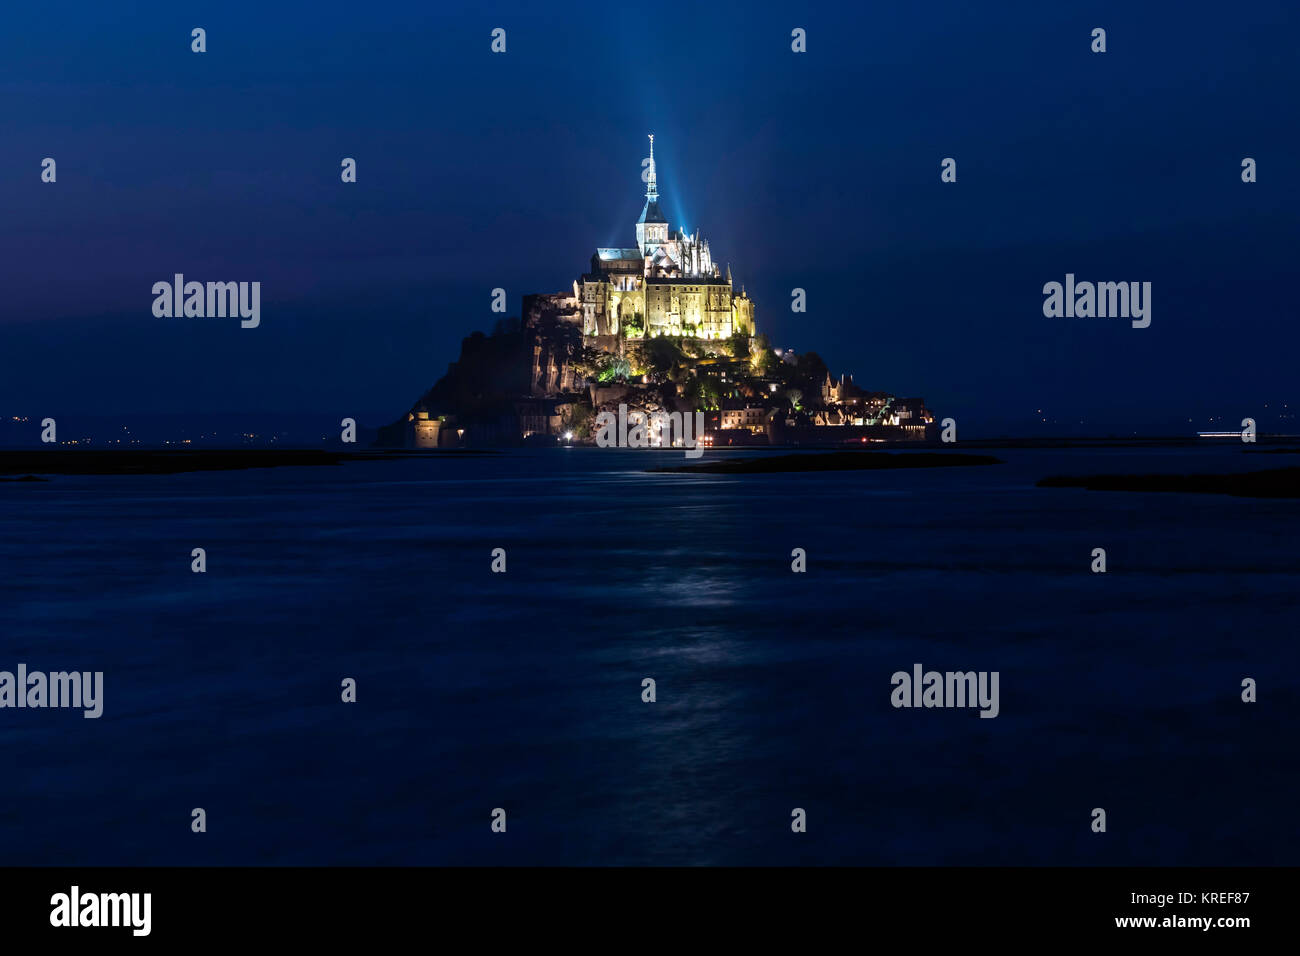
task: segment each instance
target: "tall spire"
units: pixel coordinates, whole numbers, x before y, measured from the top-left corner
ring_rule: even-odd
[[[653,149],[654,133],[648,134],[650,143],[649,172],[646,197],[649,202],[657,202],[657,191],[656,172]]]
[[[658,203],[657,177],[653,152],[653,134],[649,134],[651,154],[648,163],[648,173],[643,171],[647,184],[646,203],[636,225],[637,246],[648,256],[654,249],[668,240],[667,221],[661,212]]]

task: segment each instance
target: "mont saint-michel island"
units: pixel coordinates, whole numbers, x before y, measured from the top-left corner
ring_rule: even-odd
[[[525,444],[592,443],[603,423],[616,419],[624,429],[667,420],[700,422],[704,433],[685,437],[707,447],[786,444],[853,445],[934,440],[936,420],[921,398],[904,398],[857,384],[849,374],[834,375],[819,354],[774,347],[759,330],[756,303],[719,262],[700,230],[673,229],[661,209],[652,133],[644,169],[645,202],[633,230],[634,246],[594,249],[589,270],[574,280],[570,291],[524,295],[520,316],[500,319],[491,334],[476,332],[463,340],[459,360],[397,421],[381,429],[377,445],[429,449]],[[680,443],[674,431],[648,428],[648,445]]]

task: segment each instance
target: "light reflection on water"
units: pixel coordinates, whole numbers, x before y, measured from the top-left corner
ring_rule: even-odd
[[[1300,778],[1289,749],[1298,722],[1300,559],[1294,546],[1300,502],[1034,489],[1046,473],[1261,468],[1261,459],[1215,450],[1007,451],[1005,466],[924,471],[728,476],[645,474],[641,466],[682,461],[680,454],[523,453],[456,462],[429,460],[140,478],[56,478],[47,485],[0,485],[2,668],[103,669],[107,711],[97,722],[59,711],[0,710],[0,747],[10,767],[4,863],[1295,863],[1297,838],[1274,828]],[[889,675],[918,661],[935,668],[1000,670],[1003,716],[891,709]],[[223,821],[221,841],[178,842],[171,819],[201,804]],[[1088,840],[1087,811],[1104,802],[1120,808],[1130,837],[1103,845]],[[510,840],[493,842],[486,814],[497,805],[510,809]],[[1259,676],[1269,706],[1239,703],[1240,676]],[[810,832],[793,839],[788,816],[795,805],[809,810]],[[1091,548],[1108,547],[1109,574],[1087,573]],[[341,677],[358,679],[358,704],[338,702]],[[208,573],[189,573],[191,547],[208,549]],[[807,549],[808,573],[790,572],[791,548]],[[507,574],[489,572],[494,547],[508,550]],[[657,680],[657,702],[641,702],[642,678]]]

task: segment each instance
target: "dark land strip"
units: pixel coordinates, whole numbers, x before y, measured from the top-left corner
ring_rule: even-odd
[[[0,451],[0,475],[22,475],[17,481],[40,481],[39,475],[153,475],[293,466],[334,466],[353,461],[371,461],[394,460],[410,457],[448,459],[473,456],[484,452],[462,451],[404,453],[391,451],[357,452],[305,449],[159,450],[100,450],[51,449],[34,451]]]

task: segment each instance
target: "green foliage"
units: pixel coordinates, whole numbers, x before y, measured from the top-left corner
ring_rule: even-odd
[[[641,348],[640,353],[646,369],[651,373],[666,374],[682,364],[684,358],[684,354],[680,343],[672,338],[662,337],[658,337],[648,340]]]
[[[727,392],[727,384],[711,374],[701,372],[687,382],[683,389],[685,398],[698,409],[717,409],[722,396]]]
[[[743,359],[750,357],[750,337],[743,332],[737,331],[725,341],[725,351],[730,357]]]
[[[576,403],[569,406],[561,417],[563,431],[572,432],[576,438],[586,439],[591,437],[595,416],[593,409],[588,405],[581,403]]]
[[[597,379],[601,384],[615,381],[626,381],[632,373],[630,364],[626,358],[607,354],[597,374]]]
[[[598,349],[585,346],[579,346],[572,355],[570,359],[570,364],[576,374],[588,379],[596,378],[605,364],[606,354]]]
[[[763,375],[776,378],[784,381],[789,367],[769,348],[762,352],[758,360],[757,371]]]

